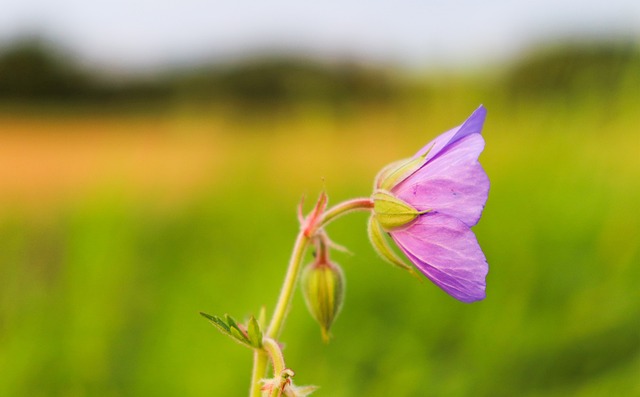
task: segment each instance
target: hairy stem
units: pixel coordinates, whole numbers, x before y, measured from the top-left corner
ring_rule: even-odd
[[[279,345],[276,341],[268,337],[263,340],[264,349],[268,354],[271,359],[273,365],[273,369],[275,376],[280,376],[285,368],[285,364],[283,355]]]
[[[302,260],[310,239],[301,231],[297,236],[285,279],[272,317],[266,332],[266,336],[272,338],[277,339],[289,308],[300,270]]]
[[[265,350],[261,349],[254,349],[253,367],[252,374],[250,393],[250,397],[261,397],[261,381],[265,375],[266,370],[268,362],[268,356]]]
[[[374,202],[369,198],[359,198],[346,201],[338,204],[330,208],[324,212],[320,226],[324,226],[339,217],[348,213],[359,210],[369,210],[373,208]]]
[[[265,339],[269,339],[276,340],[283,326],[295,289],[303,258],[310,241],[312,233],[308,235],[302,229],[297,236],[284,281],[274,312],[265,335]],[[332,221],[345,214],[358,210],[370,210],[373,206],[373,201],[369,198],[360,198],[343,202],[332,207],[324,212],[314,230],[317,231]],[[268,362],[266,350],[261,349],[257,349],[254,354],[254,362],[251,391],[250,397],[260,397],[260,379],[265,377]]]

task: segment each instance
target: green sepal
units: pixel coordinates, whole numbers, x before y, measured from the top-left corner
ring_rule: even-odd
[[[409,223],[425,212],[416,210],[415,208],[388,192],[383,190],[377,190],[372,197],[374,204],[374,214],[381,227],[388,231],[405,225]]]
[[[435,142],[424,154],[418,157],[414,157],[407,159],[397,161],[390,164],[383,168],[381,172],[376,176],[375,183],[375,189],[381,189],[390,190],[398,184],[413,174],[417,170],[424,165],[427,156],[435,144]]]
[[[382,259],[395,266],[407,271],[412,275],[418,278],[420,278],[413,268],[402,260],[389,245],[385,237],[385,233],[382,227],[374,215],[372,215],[369,220],[368,227],[369,238],[375,250]]]
[[[387,180],[391,174],[392,174],[400,167],[406,163],[410,161],[410,159],[402,159],[389,164],[384,167],[376,176],[374,182],[374,189],[378,189],[382,187],[383,184],[387,185],[391,184]]]
[[[389,168],[385,168],[379,177],[376,187],[383,189],[389,190],[408,177],[424,163],[424,158],[422,155],[421,157],[413,158],[403,161],[399,161],[391,164]]]

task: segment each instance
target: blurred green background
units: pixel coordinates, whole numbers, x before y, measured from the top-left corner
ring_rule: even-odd
[[[489,111],[484,133],[487,145],[480,159],[493,183],[483,218],[474,230],[490,264],[486,300],[468,306],[456,301],[427,281],[421,283],[382,262],[368,245],[365,214],[354,214],[328,227],[331,238],[355,254],[334,253],[333,257],[344,269],[348,283],[345,304],[326,346],[298,291],[282,337],[287,365],[297,371],[296,384],[320,384],[319,396],[640,396],[640,52],[637,40],[575,40],[535,47],[496,66],[453,72],[441,69],[420,71],[343,60],[270,55],[115,78],[82,65],[44,40],[30,38],[9,43],[0,54],[0,396],[246,396],[251,368],[251,352],[220,335],[197,312],[244,317],[274,306],[297,229],[295,208],[304,193],[309,203],[325,188],[332,203],[369,194],[376,171],[390,162],[410,155],[436,135],[462,122],[481,102]]]

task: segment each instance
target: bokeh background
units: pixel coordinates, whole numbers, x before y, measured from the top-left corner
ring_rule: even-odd
[[[347,275],[345,306],[333,329],[334,340],[325,345],[298,292],[282,337],[288,365],[297,372],[296,383],[321,385],[318,396],[640,396],[640,4],[634,1],[446,2],[269,2],[103,2],[8,0],[0,14],[0,396],[246,396],[251,368],[251,352],[220,335],[197,312],[244,317],[274,305],[298,225],[294,209],[304,193],[309,203],[325,188],[332,202],[370,194],[373,177],[387,163],[411,155],[434,136],[462,122],[481,102],[489,111],[484,134],[488,146],[480,158],[493,184],[483,218],[474,229],[490,263],[486,301],[469,305],[459,303],[428,282],[421,283],[377,259],[366,238],[366,214],[355,214],[329,226],[331,237],[354,254],[334,253]]]

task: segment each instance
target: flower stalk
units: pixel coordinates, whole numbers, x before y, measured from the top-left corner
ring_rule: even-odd
[[[373,201],[369,198],[360,198],[343,202],[327,210],[316,217],[316,221],[299,232],[296,239],[283,285],[272,317],[267,330],[266,335],[272,338],[277,338],[286,316],[300,271],[302,260],[312,236],[319,230],[327,224],[345,214],[359,210],[370,210],[373,206]]]
[[[265,374],[268,362],[268,356],[267,352],[263,349],[254,349],[253,358],[253,365],[251,381],[250,392],[250,397],[261,397],[261,381]]]
[[[292,253],[283,285],[273,314],[267,330],[266,335],[271,338],[277,338],[278,336],[288,311],[300,270],[302,261],[310,240],[302,231],[297,236]]]
[[[309,216],[304,220],[303,225],[296,238],[283,284],[272,316],[265,334],[265,339],[277,339],[280,333],[290,306],[302,265],[302,261],[311,240],[315,234],[330,222],[348,213],[361,210],[368,211],[373,208],[373,201],[369,198],[361,198],[349,200],[336,205],[325,211],[326,197],[324,193]],[[261,397],[260,382],[265,376],[268,363],[266,351],[261,349],[255,349],[251,390],[250,397]]]
[[[373,208],[374,204],[372,199],[367,197],[368,198],[359,198],[346,201],[338,204],[325,211],[322,218],[321,224],[322,228],[334,220],[346,214],[356,211],[365,211],[369,210]]]
[[[285,368],[284,356],[283,355],[279,345],[274,339],[267,337],[263,339],[264,349],[268,354],[272,361],[273,369],[274,374],[279,374],[283,372]]]

